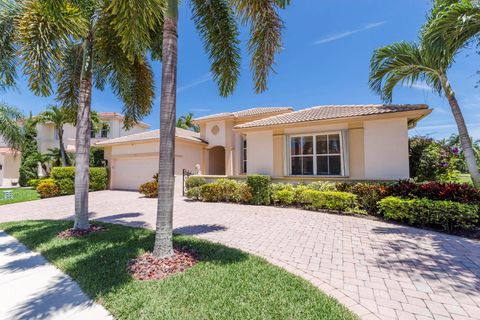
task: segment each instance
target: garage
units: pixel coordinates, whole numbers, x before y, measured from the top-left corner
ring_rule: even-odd
[[[148,181],[152,180],[152,178],[158,171],[158,157],[153,157],[149,158],[114,158],[111,167],[111,188],[121,190],[138,190],[140,185]]]
[[[153,176],[158,172],[159,162],[159,130],[145,132],[102,141],[95,144],[104,149],[105,159],[107,160],[110,172],[110,189],[125,190],[138,190],[140,185],[148,181],[151,181]],[[175,144],[175,175],[181,175],[184,168],[194,173],[197,164],[203,167],[203,157],[202,155],[207,144],[200,137],[199,133],[177,128]]]

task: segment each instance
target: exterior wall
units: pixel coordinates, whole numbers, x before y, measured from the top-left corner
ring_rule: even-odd
[[[274,162],[273,149],[273,131],[263,131],[259,132],[253,132],[247,134],[247,174],[258,174],[273,175]]]
[[[209,142],[209,147],[222,146],[226,147],[226,125],[225,121],[214,121],[206,123],[205,128],[204,136],[202,139]],[[212,130],[215,126],[217,126],[219,130],[215,135],[212,131]]]
[[[365,179],[371,179],[390,180],[405,179],[409,178],[408,132],[407,118],[396,118],[396,119],[365,121],[364,126]]]
[[[19,171],[21,160],[21,153],[14,154],[10,153],[6,153],[4,154],[0,154],[0,164],[2,164],[2,168],[0,171],[0,187],[8,187],[12,186],[12,181],[18,181],[19,177]]]
[[[348,136],[349,154],[349,171],[351,179],[365,179],[365,162],[364,139],[364,132],[363,123],[350,123],[349,126]]]

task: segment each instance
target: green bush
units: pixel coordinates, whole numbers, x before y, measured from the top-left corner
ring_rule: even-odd
[[[43,179],[30,179],[29,181],[28,179],[27,185],[28,187],[32,187],[36,189],[36,188],[38,185],[42,180]]]
[[[245,183],[236,181],[231,179],[219,179],[212,183],[204,184],[198,187],[194,187],[187,190],[187,197],[193,199],[199,199],[208,202],[226,202],[247,203],[251,201],[252,195],[250,191],[250,187]],[[189,192],[190,190],[194,191]]]
[[[60,188],[62,195],[73,194],[74,192],[75,167],[55,167],[51,169],[50,177],[55,180]],[[92,191],[104,190],[107,189],[108,181],[108,176],[107,169],[99,167],[89,168],[90,175],[89,186],[89,190]]]
[[[303,193],[303,198],[307,207],[311,209],[318,210],[322,209],[333,210],[341,212],[353,212],[357,207],[357,196],[351,193],[334,191],[327,191],[305,190]]]
[[[283,190],[279,190],[272,193],[272,200],[274,204],[277,204],[285,206],[289,206],[293,204],[294,202],[295,197],[295,193],[293,190],[285,189],[281,189]]]
[[[190,199],[196,200],[200,200],[201,198],[201,188],[199,187],[190,187],[186,192],[186,197]]]
[[[334,191],[336,190],[335,185],[334,183],[326,181],[317,181],[306,185],[308,189],[319,191]]]
[[[143,184],[139,187],[139,192],[144,195],[148,198],[154,198],[158,197],[158,181],[156,180],[152,180],[154,181],[150,181]]]
[[[271,177],[264,175],[248,175],[246,181],[251,190],[252,196],[251,203],[258,205],[270,205],[270,193]]]
[[[45,180],[39,183],[36,189],[36,190],[39,194],[41,198],[47,198],[59,196],[61,193],[59,186],[51,179],[45,179]]]
[[[214,183],[209,183],[205,184],[200,187],[200,194],[201,200],[202,200],[206,202],[219,202],[221,199],[221,192],[222,194],[221,188],[218,184]]]
[[[205,178],[197,176],[191,176],[186,179],[185,184],[187,190],[192,188],[199,187],[205,184],[207,184],[207,182],[205,179]]]
[[[379,208],[383,214],[384,218],[407,223],[411,225],[428,226],[442,227],[444,230],[451,231],[455,229],[468,229],[473,228],[478,221],[479,213],[479,206],[449,201],[443,201],[423,199],[404,199],[396,197],[388,197],[381,200],[378,204]]]

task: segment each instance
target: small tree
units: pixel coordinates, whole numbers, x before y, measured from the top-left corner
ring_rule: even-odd
[[[179,129],[180,128],[188,130],[191,130],[195,132],[200,132],[200,128],[199,125],[193,123],[193,117],[194,117],[193,113],[189,112],[188,114],[180,116],[177,120],[176,125]]]
[[[35,122],[31,116],[26,121],[24,126],[23,133],[23,141],[21,151],[22,152],[21,159],[21,163],[19,171],[19,184],[22,186],[26,186],[29,180],[34,179],[38,179],[38,147],[36,138],[37,134]]]

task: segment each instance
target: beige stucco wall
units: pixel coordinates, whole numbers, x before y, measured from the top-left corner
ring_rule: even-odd
[[[247,174],[257,174],[274,175],[273,167],[274,169],[274,158],[273,154],[274,150],[273,145],[273,131],[262,131],[258,132],[252,132],[247,134]]]
[[[365,165],[364,142],[364,133],[363,122],[358,123],[353,123],[349,124],[348,134],[349,160],[349,175],[351,179],[365,179]]]
[[[224,121],[213,121],[206,123],[204,132],[202,132],[205,136],[201,138],[209,142],[209,147],[220,146],[226,146],[226,122]],[[213,133],[211,129],[217,126],[219,130],[216,134]]]
[[[365,179],[383,179],[388,180],[405,179],[409,178],[408,132],[407,118],[396,118],[392,119],[371,121],[364,121],[364,128],[365,172]]]

